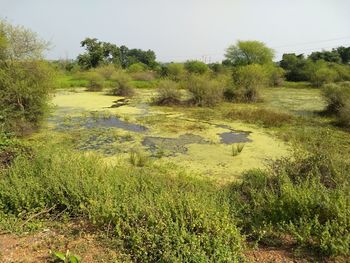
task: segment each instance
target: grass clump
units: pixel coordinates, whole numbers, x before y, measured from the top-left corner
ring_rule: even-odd
[[[146,154],[139,149],[132,149],[130,152],[129,156],[129,160],[132,165],[134,166],[141,167],[145,166],[148,160]]]
[[[232,151],[232,156],[236,156],[242,152],[245,145],[244,144],[240,144],[241,143],[237,144],[233,144],[231,149]]]
[[[235,220],[230,213],[225,191],[212,183],[207,181],[190,178],[181,172],[174,173],[173,167],[149,166],[138,169],[128,166],[106,166],[98,156],[75,154],[57,147],[53,150],[42,149],[30,160],[24,157],[17,158],[10,169],[3,173],[0,179],[0,209],[5,215],[25,218],[31,213],[37,213],[52,208],[49,215],[56,216],[63,211],[66,216],[84,218],[102,230],[109,229],[109,238],[113,238],[116,249],[130,255],[134,262],[237,262],[242,260],[242,239],[235,225]]]
[[[181,92],[180,92],[178,83],[174,81],[170,80],[163,80],[161,81],[160,81],[157,88],[158,94],[158,96],[154,99],[154,103],[158,105],[176,105],[181,103]]]
[[[309,249],[322,255],[331,256],[350,256],[350,219],[349,178],[348,174],[350,168],[343,164],[335,164],[328,155],[323,153],[304,157],[296,156],[294,160],[284,160],[276,162],[271,166],[268,172],[259,170],[247,172],[244,176],[241,183],[232,187],[233,208],[239,214],[244,232],[252,239],[265,243],[278,242],[283,242],[285,237],[289,237],[300,247]]]

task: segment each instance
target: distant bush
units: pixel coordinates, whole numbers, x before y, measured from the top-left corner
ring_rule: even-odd
[[[88,221],[102,231],[110,228],[109,236],[117,251],[129,255],[134,262],[239,262],[243,260],[242,252],[242,239],[235,224],[236,220],[231,216],[225,191],[209,181],[191,178],[181,173],[177,176],[173,171],[173,167],[146,166],[142,167],[128,165],[120,166],[107,165],[98,156],[76,154],[53,146],[54,150],[41,149],[30,161],[24,157],[17,158],[12,166],[0,180],[0,207],[3,215],[14,215],[26,220],[34,213],[37,215],[51,207],[50,214],[54,219],[63,214],[69,217],[79,217]]]
[[[90,91],[102,91],[104,87],[105,83],[105,80],[103,76],[94,70],[91,70],[84,73],[84,78],[88,81],[87,90]]]
[[[157,88],[158,94],[154,101],[155,104],[160,105],[170,105],[179,104],[181,101],[181,93],[178,86],[179,86],[177,82],[169,80],[163,80],[161,81],[160,81]]]
[[[234,86],[231,88],[233,93],[231,98],[235,101],[242,102],[255,102],[259,101],[260,97],[260,89],[268,84],[268,77],[262,65],[254,64],[250,64],[252,65],[243,66],[236,69],[233,74],[233,78]]]
[[[111,65],[107,65],[101,66],[95,69],[96,72],[101,75],[104,79],[109,80],[110,80],[114,72],[116,72],[116,68],[115,66],[110,64]]]
[[[307,65],[306,71],[309,77],[310,82],[316,87],[320,87],[325,84],[333,82],[338,78],[338,76],[337,72],[333,69],[329,67],[327,63],[321,60],[318,61],[314,63],[309,62]]]
[[[145,71],[141,72],[137,72],[133,73],[130,74],[133,79],[133,80],[140,81],[151,81],[155,79],[155,74],[153,72],[149,71]]]
[[[350,82],[345,82],[347,83],[337,84],[329,84],[324,86],[322,90],[322,93],[326,101],[327,105],[326,111],[333,114],[337,114],[348,104],[350,104]]]
[[[194,61],[187,61],[184,65],[185,69],[190,73],[202,74],[206,73],[209,69],[207,65],[204,63],[200,61],[192,60]]]
[[[179,63],[171,63],[163,66],[161,75],[164,77],[167,77],[172,80],[177,81],[181,80],[183,76],[185,73],[184,65]]]
[[[275,66],[276,65],[266,65],[265,68],[268,79],[268,84],[271,86],[280,87],[278,86],[283,86],[284,83],[285,71],[283,68]]]
[[[275,162],[268,172],[256,170],[246,173],[238,186],[234,185],[232,189],[233,210],[237,212],[243,220],[242,225],[244,232],[249,234],[248,238],[257,240],[261,242],[267,242],[272,239],[276,241],[284,236],[288,236],[301,247],[307,247],[313,251],[327,256],[334,255],[350,256],[350,212],[349,179],[346,168],[342,166],[335,166],[326,153],[320,153],[307,157],[295,156],[294,159]]]
[[[112,75],[111,79],[114,83],[115,86],[110,90],[110,92],[112,95],[119,96],[130,96],[134,95],[135,92],[134,89],[131,84],[130,85],[131,80],[130,76],[127,73],[120,71]]]
[[[136,73],[145,71],[148,68],[147,65],[144,64],[140,62],[132,64],[127,68],[128,73],[129,72],[130,73]]]
[[[223,95],[225,88],[226,83],[216,79],[211,79],[207,76],[193,75],[188,78],[183,84],[188,91],[192,94],[192,103],[199,106],[214,106],[223,101],[224,95]]]

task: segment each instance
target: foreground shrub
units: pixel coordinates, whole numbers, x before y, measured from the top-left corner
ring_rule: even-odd
[[[326,111],[329,113],[334,114],[338,114],[342,109],[345,105],[350,104],[350,82],[344,82],[346,83],[338,84],[329,84],[324,86],[322,90],[322,94],[326,101],[327,105]]]
[[[135,94],[134,89],[130,83],[131,79],[129,75],[121,71],[117,72],[118,73],[113,74],[112,79],[115,83],[115,86],[110,91],[111,94],[117,96],[131,96]]]
[[[48,109],[48,103],[51,91],[53,90],[53,72],[49,66],[46,63],[38,61],[9,61],[5,62],[1,62],[0,69],[0,130],[11,131],[21,134],[28,132],[34,127],[36,127],[44,117]]]
[[[199,106],[214,106],[223,101],[223,94],[225,87],[226,83],[217,79],[211,79],[207,76],[191,75],[184,83],[184,85],[187,90],[189,90],[192,95],[192,103]]]
[[[241,223],[244,230],[251,238],[265,242],[272,240],[283,240],[283,236],[289,235],[299,245],[324,255],[350,255],[350,198],[348,194],[350,181],[348,176],[349,168],[345,164],[337,165],[325,154],[321,153],[313,156],[305,157],[296,156],[293,160],[276,161],[268,172],[258,171],[251,171],[245,174],[241,184],[233,186],[232,190],[233,210],[238,212],[242,219]]]
[[[204,63],[200,61],[192,60],[194,61],[187,61],[184,65],[185,69],[190,73],[201,74],[205,74],[208,70],[209,69],[207,65],[207,64]]]
[[[52,215],[63,212],[67,215],[74,217],[83,217],[102,229],[109,229],[109,235],[113,240],[117,250],[130,254],[134,262],[236,262],[241,261],[241,237],[235,225],[235,220],[230,215],[224,192],[208,181],[198,180],[190,178],[183,174],[174,175],[174,167],[153,167],[149,165],[141,168],[127,165],[118,167],[106,166],[101,159],[95,156],[85,156],[73,154],[55,147],[55,151],[48,151],[41,149],[31,161],[25,158],[18,158],[14,163],[11,169],[0,177],[0,210],[6,214],[21,217],[52,208]]]
[[[178,86],[179,86],[175,81],[167,80],[164,80],[160,81],[157,88],[158,94],[159,95],[155,98],[154,103],[158,105],[175,105],[180,103],[181,101],[181,93]]]
[[[234,71],[233,78],[234,85],[231,89],[232,99],[239,102],[255,102],[259,101],[260,97],[259,90],[263,87],[267,85],[268,81],[267,75],[265,70],[263,66],[256,64],[250,64],[252,65],[243,66]]]

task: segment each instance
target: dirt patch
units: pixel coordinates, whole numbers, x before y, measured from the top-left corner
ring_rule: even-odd
[[[50,227],[39,232],[30,234],[20,235],[10,234],[0,235],[0,262],[5,263],[20,262],[24,263],[51,262],[52,258],[51,251],[64,253],[68,250],[73,254],[79,256],[82,260],[82,262],[125,262],[120,260],[120,255],[113,250],[104,245],[99,239],[98,234],[93,234],[93,231],[88,231],[86,225],[80,222],[78,223],[73,223],[60,226]]]

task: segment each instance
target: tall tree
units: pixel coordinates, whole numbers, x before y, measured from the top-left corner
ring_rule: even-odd
[[[238,41],[236,45],[229,46],[226,52],[225,56],[228,61],[233,65],[238,66],[253,64],[266,64],[271,63],[274,56],[274,51],[266,46],[263,42],[255,41]]]

